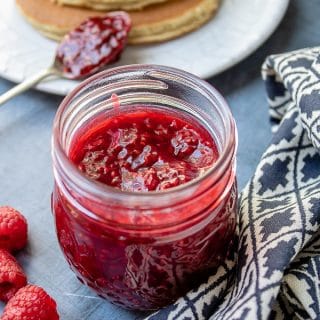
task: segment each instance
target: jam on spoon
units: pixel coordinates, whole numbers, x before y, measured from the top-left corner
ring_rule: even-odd
[[[62,72],[65,77],[73,79],[84,77],[97,71],[102,67],[118,60],[126,44],[128,32],[130,32],[131,24],[129,15],[124,12],[113,12],[101,17],[93,17],[86,20],[75,29],[66,35],[58,47],[56,54],[56,64]]]
[[[126,44],[128,34],[131,28],[131,22],[130,17],[127,13],[120,11],[109,13],[102,17],[95,17],[89,18],[72,31],[66,35],[58,46],[55,58],[53,65],[21,83],[0,96],[0,105],[33,86],[45,78],[52,75],[70,79],[77,79],[86,77],[96,72],[105,66],[118,60]]]

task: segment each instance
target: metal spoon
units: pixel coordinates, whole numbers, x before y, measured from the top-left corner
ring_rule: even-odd
[[[131,21],[129,15],[121,11],[109,13],[102,17],[97,17],[89,18],[72,31],[66,35],[58,46],[53,64],[48,68],[43,70],[19,84],[0,96],[0,106],[10,99],[32,87],[44,79],[50,76],[56,76],[68,79],[79,79],[84,78],[96,72],[104,66],[117,60],[125,46],[128,33],[131,27]],[[90,60],[93,55],[94,59]]]
[[[43,70],[19,84],[15,86],[0,96],[0,105],[4,104],[6,102],[12,98],[27,90],[35,85],[44,79],[50,76],[55,75],[61,77],[63,77],[63,73],[57,67],[55,62],[54,61],[53,65],[48,68]]]

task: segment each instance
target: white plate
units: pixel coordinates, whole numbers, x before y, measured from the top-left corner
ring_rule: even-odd
[[[203,27],[192,33],[175,40],[161,44],[144,46],[132,46],[127,48],[123,54],[118,64],[152,63],[172,66],[183,69],[204,78],[212,76],[236,64],[255,50],[270,36],[281,20],[290,0],[222,0],[222,5],[216,17]],[[48,66],[53,59],[56,43],[43,37],[28,24],[19,13],[13,0],[1,1],[0,20],[0,76],[15,82],[20,82],[34,73]],[[77,85],[77,81],[59,80],[45,81],[37,86],[38,90],[64,95]]]

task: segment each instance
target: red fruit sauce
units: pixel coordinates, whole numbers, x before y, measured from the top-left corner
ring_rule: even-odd
[[[234,173],[231,167],[221,175],[217,183],[204,187],[201,193],[196,195],[186,191],[183,201],[177,202],[174,195],[170,199],[172,205],[157,199],[156,195],[175,188],[204,174],[217,160],[219,155],[215,141],[207,130],[194,119],[178,113],[168,113],[143,106],[139,106],[124,113],[115,111],[113,115],[89,120],[72,140],[68,154],[70,159],[87,177],[93,183],[99,182],[130,193],[122,194],[124,200],[94,201],[88,196],[79,195],[77,191],[56,183],[53,195],[53,208],[59,242],[69,264],[80,280],[92,288],[101,296],[123,307],[141,310],[154,310],[173,302],[180,296],[206,279],[227,253],[234,231],[237,193]],[[155,195],[154,201],[150,198],[149,208],[137,205],[130,207],[130,198],[139,196],[139,192]]]
[[[66,35],[57,49],[56,56],[56,60],[61,66],[62,71],[64,75],[69,78],[75,79],[87,76],[95,72],[105,65],[112,63],[118,60],[126,44],[128,34],[131,28],[131,20],[127,13],[119,11],[110,13],[102,17],[95,17],[89,18],[82,23],[75,29]]]
[[[70,159],[90,178],[122,190],[136,192],[159,191],[174,187],[196,178],[205,172],[218,159],[218,152],[215,144],[209,133],[201,126],[162,112],[150,111],[138,111],[114,116],[91,128],[83,134],[71,148]]]

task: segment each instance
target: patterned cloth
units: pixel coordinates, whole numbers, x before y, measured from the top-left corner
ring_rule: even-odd
[[[192,291],[172,305],[150,316],[148,320],[194,320],[208,319],[212,320],[269,319],[320,319],[320,155],[320,47],[268,57],[261,72],[266,83],[271,117],[275,131],[271,144],[264,154],[253,176],[241,194],[239,213],[237,258],[231,256],[213,274],[206,283]]]

